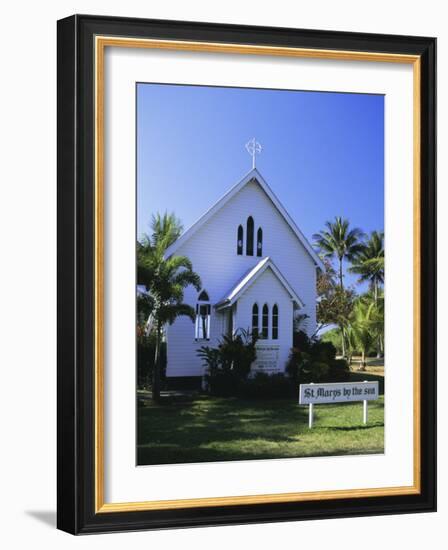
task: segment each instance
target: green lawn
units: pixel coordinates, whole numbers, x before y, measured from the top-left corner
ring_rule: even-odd
[[[296,400],[245,401],[239,399],[196,396],[189,400],[166,400],[157,405],[149,401],[138,408],[138,464],[184,463],[235,460],[285,458],[313,456],[382,453],[384,449],[384,398],[369,403],[369,422],[365,427],[362,422],[362,403],[315,405],[315,424],[312,430],[308,429],[308,407],[299,406]],[[361,372],[360,379],[373,379]]]

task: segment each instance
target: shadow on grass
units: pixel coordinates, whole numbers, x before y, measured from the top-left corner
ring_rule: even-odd
[[[137,464],[142,465],[169,464],[218,461],[290,458],[302,456],[333,456],[345,454],[362,454],[380,452],[383,439],[380,421],[376,422],[382,415],[382,403],[372,407],[372,423],[367,426],[359,425],[359,408],[350,403],[331,404],[317,410],[316,430],[308,430],[308,407],[299,407],[296,400],[276,400],[252,401],[229,398],[212,398],[202,396],[191,402],[169,400],[138,407],[138,451]],[[337,414],[339,426],[329,426]],[[350,433],[359,432],[354,440]],[[320,426],[319,422],[323,422],[326,426]],[[364,438],[363,434],[373,434]]]
[[[321,425],[317,427],[320,429],[330,429],[336,431],[341,431],[345,432],[356,431],[370,430],[375,428],[384,427],[384,422],[374,422],[369,424],[365,425],[364,424],[351,426],[329,426]]]

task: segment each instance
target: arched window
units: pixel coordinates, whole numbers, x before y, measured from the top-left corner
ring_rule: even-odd
[[[198,297],[198,301],[210,301],[207,292],[204,290],[202,290]]]
[[[257,256],[260,257],[262,256],[262,250],[263,232],[261,227],[260,227],[257,232]]]
[[[243,253],[243,240],[244,236],[243,229],[242,225],[239,225],[237,232],[237,253],[238,255],[242,255]]]
[[[253,305],[252,312],[252,337],[254,338],[258,337],[259,327],[259,309],[257,304],[256,303]]]
[[[247,224],[246,245],[246,255],[253,256],[254,252],[254,221],[252,217],[250,216],[247,220]]]
[[[273,307],[272,312],[272,339],[276,340],[277,338],[278,340],[278,307],[276,303]]]
[[[269,321],[269,308],[267,304],[264,304],[262,311],[262,332],[261,336],[263,339],[267,339],[268,337]]]
[[[210,324],[211,306],[209,302],[209,297],[206,291],[202,290],[199,294],[196,306],[195,333],[195,340],[210,340]]]

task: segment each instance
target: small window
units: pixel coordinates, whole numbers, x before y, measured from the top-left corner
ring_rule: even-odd
[[[247,220],[247,225],[246,246],[246,255],[253,256],[254,254],[254,221],[252,217],[250,216]]]
[[[257,232],[257,255],[258,257],[262,257],[262,250],[263,232],[261,227],[260,227]]]
[[[243,253],[243,240],[244,236],[243,229],[242,225],[239,225],[237,232],[237,253],[238,255],[242,255]]]
[[[195,333],[195,340],[210,340],[210,328],[211,306],[209,302],[209,297],[206,291],[202,290],[198,297],[198,302],[196,306]]]
[[[259,309],[257,304],[254,304],[252,310],[252,335],[255,339],[256,338],[258,337],[259,327]]]
[[[210,301],[207,292],[204,290],[202,290],[198,297],[198,301]]]
[[[269,323],[269,308],[267,304],[264,304],[262,311],[262,337],[263,339],[267,339],[268,337]]]
[[[276,303],[273,307],[272,312],[272,339],[276,340],[277,338],[278,340],[278,307]]]

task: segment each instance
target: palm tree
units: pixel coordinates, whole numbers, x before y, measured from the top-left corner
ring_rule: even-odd
[[[379,286],[384,284],[384,232],[373,231],[370,236],[369,240],[365,243],[358,255],[354,259],[349,271],[359,275],[359,282],[364,282],[368,281],[371,289],[374,295],[374,302],[378,303],[378,296]]]
[[[384,232],[373,231],[357,257],[355,258],[349,271],[359,275],[358,283],[368,282],[370,289],[370,300],[373,293],[373,301],[375,305],[375,310],[377,341],[377,357],[381,357],[383,353],[384,319],[384,300],[380,293],[380,288],[384,283]]]
[[[345,337],[346,355],[347,361],[350,367],[352,362],[353,355],[356,349],[357,343],[354,331],[351,325],[348,324],[345,330]]]
[[[340,288],[344,289],[343,280],[343,260],[352,261],[361,252],[363,244],[364,233],[358,228],[349,229],[349,221],[340,217],[336,217],[334,222],[328,221],[325,224],[326,229],[321,231],[313,236],[316,246],[324,258],[336,258],[338,262],[338,273]]]
[[[165,259],[165,253],[168,246],[176,240],[182,231],[182,227],[178,219],[172,214],[165,213],[163,216],[159,215],[153,216],[151,223],[152,234],[144,236],[142,242],[137,242],[137,272],[138,284],[144,286],[152,301],[151,321],[155,329],[156,337],[156,344],[153,374],[152,395],[154,400],[160,399],[160,351],[163,329],[166,324],[171,324],[180,316],[187,316],[194,321],[195,317],[195,310],[183,302],[185,288],[192,284],[198,292],[201,287],[201,281],[199,275],[193,271],[192,265],[189,259],[183,256],[171,256]]]
[[[143,240],[143,244],[152,244],[153,247],[158,246],[165,250],[181,235],[183,228],[182,224],[179,218],[176,217],[174,213],[165,212],[162,216],[160,213],[152,214],[150,226],[152,232],[151,236],[144,235]]]
[[[377,358],[384,356],[384,319],[385,315],[384,302],[384,292],[379,288],[376,294],[371,290],[362,295],[359,299],[364,302],[367,306],[371,304],[373,305],[371,316],[371,329],[376,340]]]
[[[370,302],[360,299],[355,303],[350,324],[350,325],[357,348],[361,353],[361,365],[360,370],[365,370],[366,364],[366,355],[372,346],[375,340],[374,319],[375,306],[374,302]]]

